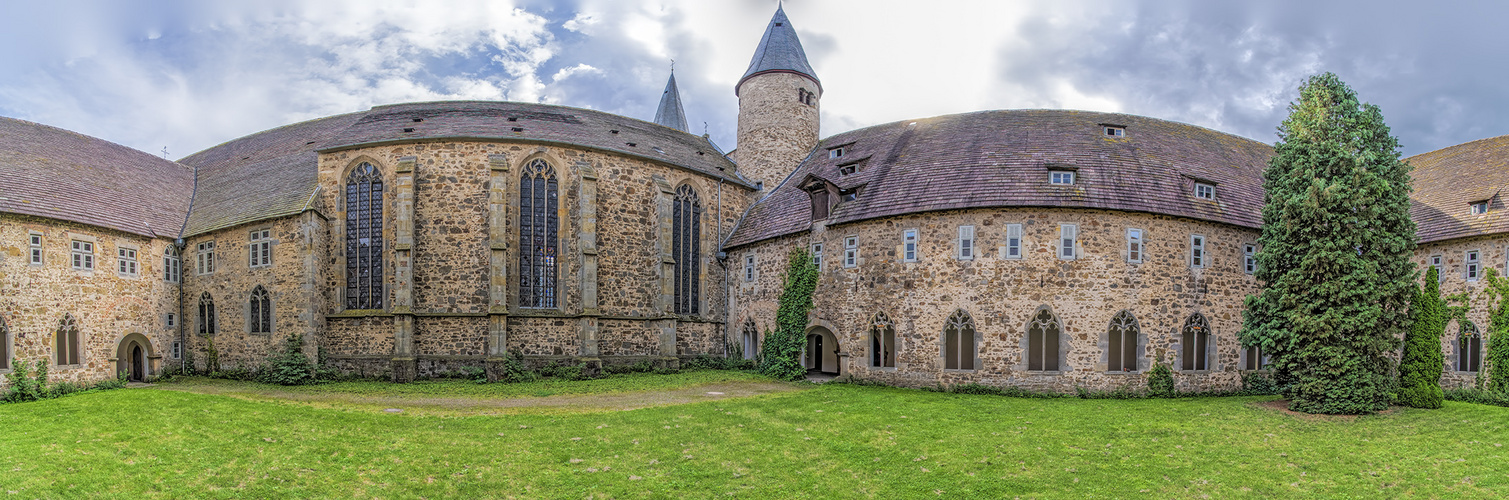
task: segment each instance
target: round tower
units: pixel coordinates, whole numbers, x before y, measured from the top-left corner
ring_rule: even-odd
[[[766,192],[774,189],[819,143],[819,109],[823,88],[808,62],[795,30],[779,6],[763,36],[748,69],[735,88],[739,103],[737,147],[733,155],[742,176],[761,185]]]

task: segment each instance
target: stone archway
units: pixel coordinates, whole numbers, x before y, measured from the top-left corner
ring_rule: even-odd
[[[829,329],[822,326],[813,326],[807,331],[806,340],[803,356],[803,366],[807,368],[809,372],[818,372],[826,374],[841,375],[839,353],[841,349],[835,335]]]
[[[119,343],[115,359],[117,376],[123,375],[129,380],[135,382],[143,382],[153,374],[152,361],[157,358],[149,340],[143,335],[139,333],[132,333],[124,336]]]

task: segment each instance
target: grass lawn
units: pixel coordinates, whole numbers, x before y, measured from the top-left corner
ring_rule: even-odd
[[[209,394],[184,390],[132,389],[79,395],[33,403],[0,405],[0,496],[32,497],[310,497],[727,498],[1251,498],[1300,497],[1377,498],[1505,498],[1509,487],[1509,409],[1448,402],[1445,410],[1399,410],[1386,415],[1348,419],[1296,417],[1256,405],[1262,397],[1161,400],[1018,399],[838,385],[636,410],[481,415],[383,411],[314,401],[278,400],[274,388],[238,383],[243,389]],[[365,384],[319,386],[296,391],[401,395],[414,391],[444,398],[504,397],[554,389],[437,383],[408,386]],[[722,377],[718,371],[562,384],[559,391],[634,393],[632,388],[701,389],[698,377]],[[714,384],[770,383],[746,379]]]

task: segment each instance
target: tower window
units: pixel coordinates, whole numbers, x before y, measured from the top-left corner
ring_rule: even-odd
[[[1071,171],[1050,171],[1050,184],[1057,185],[1073,185],[1075,182],[1075,172]]]
[[[798,101],[809,106],[815,105],[815,100],[816,94],[807,90],[804,88],[799,88]]]

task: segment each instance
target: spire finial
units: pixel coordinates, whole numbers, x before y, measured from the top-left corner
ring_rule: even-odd
[[[674,68],[675,62],[673,58],[671,58],[670,61],[670,70],[673,75],[674,73]]]

